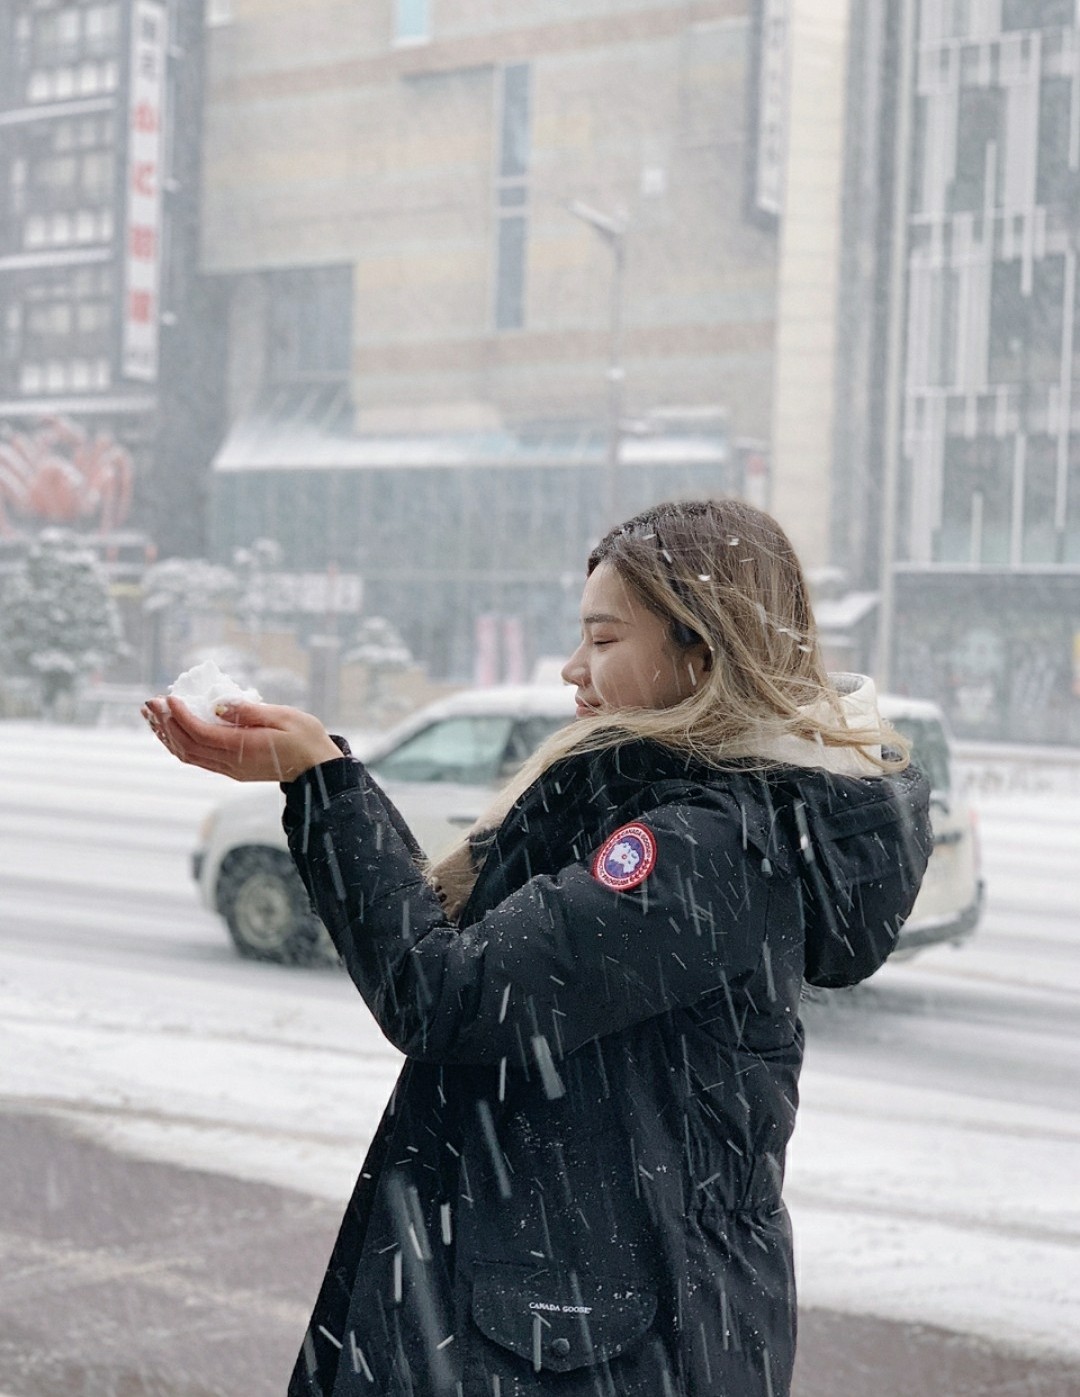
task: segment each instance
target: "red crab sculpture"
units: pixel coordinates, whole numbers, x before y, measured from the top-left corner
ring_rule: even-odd
[[[71,524],[97,518],[99,531],[107,533],[121,526],[130,511],[133,483],[131,454],[108,433],[100,433],[91,439],[85,431],[65,418],[48,419],[33,435],[9,431],[0,441],[0,536],[11,536],[16,532],[9,514],[56,524]]]

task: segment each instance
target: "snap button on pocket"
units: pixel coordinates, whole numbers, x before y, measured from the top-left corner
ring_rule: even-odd
[[[569,1340],[564,1337],[560,1337],[553,1340],[549,1346],[549,1350],[554,1357],[561,1358],[565,1358],[570,1354],[571,1348],[571,1344]]]

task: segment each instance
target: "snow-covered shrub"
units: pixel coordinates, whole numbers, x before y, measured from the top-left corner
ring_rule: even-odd
[[[43,530],[20,566],[8,579],[0,599],[0,651],[5,667],[36,680],[46,716],[56,716],[63,706],[71,706],[81,682],[126,652],[119,611],[110,593],[108,578],[98,558],[71,532],[59,529]]]

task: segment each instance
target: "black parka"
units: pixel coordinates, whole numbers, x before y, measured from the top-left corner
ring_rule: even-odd
[[[803,1035],[798,1013],[801,984],[854,984],[881,965],[913,903],[931,847],[925,780],[913,769],[895,777],[854,778],[794,767],[716,771],[649,742],[563,760],[521,797],[497,832],[476,850],[481,872],[459,923],[450,923],[420,872],[416,844],[362,764],[348,757],[321,765],[286,787],[285,827],[297,866],[349,972],[385,1034],[408,1058],[355,1187],[289,1388],[290,1397],[541,1397],[782,1397],[789,1391],[796,1327],[790,1230],[781,1195],[785,1150],[794,1123]],[[629,823],[644,827],[653,865],[645,880],[622,892],[594,860],[607,838]]]

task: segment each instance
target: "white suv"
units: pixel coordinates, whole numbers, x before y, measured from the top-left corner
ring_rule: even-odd
[[[495,790],[549,734],[574,718],[574,692],[568,686],[506,686],[463,692],[426,708],[375,741],[355,746],[431,858],[437,858],[481,813]],[[192,866],[204,905],[223,916],[238,952],[250,958],[298,964],[332,963],[338,958],[326,932],[310,908],[305,890],[293,866],[281,826],[282,797],[276,786],[260,785],[219,803],[204,823]],[[914,911],[902,930],[897,957],[941,941],[958,942],[974,930],[982,909],[975,820],[953,786],[949,744],[940,711],[929,703],[886,697],[880,702],[883,713],[912,742],[914,759],[931,781],[935,848]]]

